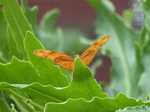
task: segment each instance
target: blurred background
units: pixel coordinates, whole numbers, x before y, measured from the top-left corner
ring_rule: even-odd
[[[76,28],[83,32],[87,35],[92,39],[96,38],[94,23],[95,23],[97,16],[96,18],[96,13],[92,6],[85,0],[44,0],[29,0],[29,7],[32,7],[36,5],[39,7],[38,17],[38,21],[36,22],[39,22],[45,13],[50,10],[54,8],[58,8],[60,10],[60,14],[56,23],[56,26],[60,26],[62,28]],[[136,16],[136,14],[140,14],[136,8],[138,5],[139,0],[110,0],[114,5],[116,9],[116,12],[122,15],[124,9],[133,8],[134,8],[135,12],[136,12],[134,16],[133,25],[136,30],[140,29],[140,23],[139,19],[141,20],[141,18],[138,19]],[[109,58],[106,56],[95,57],[97,58],[101,58],[103,61],[103,63],[97,70],[95,78],[99,81],[104,81],[109,82],[109,71],[111,66],[111,62]]]

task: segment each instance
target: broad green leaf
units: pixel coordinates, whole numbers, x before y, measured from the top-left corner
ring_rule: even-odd
[[[26,60],[27,59],[26,57],[26,53],[24,49],[23,40],[25,36],[27,30],[31,30],[30,31],[32,30],[25,16],[24,16],[22,11],[17,2],[17,0],[0,0],[1,5],[2,3],[3,8],[3,12],[6,20],[11,30],[11,32],[14,38],[13,38],[15,43],[14,42],[14,46],[16,44],[17,45],[17,49],[15,49],[19,51],[18,52],[23,56],[20,58]]]
[[[78,87],[81,87],[77,89],[80,91],[82,91],[84,89],[89,92],[86,94],[90,94],[88,95],[92,97],[91,98],[89,97],[89,99],[90,99],[94,97],[94,96],[98,96],[102,98],[108,97],[107,96],[107,94],[103,93],[101,89],[101,88],[93,77],[91,72],[88,67],[85,67],[81,61],[80,58],[77,58],[75,64],[75,69],[73,73],[73,80],[71,84]],[[79,86],[79,84],[85,85],[83,87]],[[80,83],[78,82],[76,81],[80,81]],[[85,96],[81,97],[84,98],[84,97]],[[87,97],[86,99],[88,100]]]
[[[85,112],[113,112],[119,109],[122,109],[127,107],[131,107],[145,105],[149,106],[150,104],[148,103],[144,103],[140,100],[137,100],[133,98],[129,98],[124,95],[125,94],[120,93],[116,98],[103,98],[95,97],[90,101],[86,101],[86,100],[82,98],[78,99],[69,99],[65,102],[61,103],[48,103],[46,106],[46,108],[44,112],[50,112],[48,111],[55,112]]]
[[[83,98],[87,100],[90,100],[95,96],[102,98],[108,97],[107,96],[107,95],[103,93],[100,87],[97,83],[93,78],[92,74],[91,73],[87,67],[84,67],[79,59],[78,60],[77,58],[76,63],[77,64],[75,70],[73,74],[73,78],[71,82],[68,87],[62,88],[56,88],[52,86],[43,86],[37,83],[35,83],[20,89],[18,89],[19,91],[24,92],[29,96],[34,103],[36,102],[39,106],[40,105],[44,106],[46,103],[51,102],[63,102],[67,100],[68,98],[72,98],[74,99],[79,98]]]
[[[18,60],[17,58],[13,57],[12,60],[13,61],[7,64],[0,64],[0,75],[1,79],[0,77],[0,82],[5,82],[13,84],[27,84],[35,82],[40,82],[42,83],[41,79],[38,73],[37,72],[29,62],[25,61]]]
[[[120,109],[117,111],[115,112],[150,112],[150,107],[146,106],[136,106],[134,107],[128,107],[122,110]]]
[[[66,76],[60,72],[60,70],[58,66],[54,65],[53,65],[52,61],[38,57],[33,54],[33,51],[36,50],[40,49],[44,49],[44,48],[41,44],[34,36],[31,32],[27,32],[26,37],[24,42],[26,51],[28,52],[28,57],[31,62],[33,65],[37,70],[38,71],[42,81],[43,79],[44,81],[43,83],[47,85],[48,84],[50,84],[54,86],[61,87],[66,86],[68,85],[68,81]]]
[[[29,85],[22,84],[16,84],[10,85],[5,83],[1,83],[0,88],[1,89],[9,89],[14,93],[16,92],[10,89],[16,89],[21,92],[26,94],[31,100],[31,105],[33,105],[36,109],[41,110],[42,110],[45,104],[49,102],[59,102],[57,103],[63,102],[70,98],[76,99],[79,98],[83,98],[87,100],[92,100],[92,98],[96,96],[100,98],[104,98],[109,97],[104,93],[102,92],[101,88],[94,79],[89,69],[83,65],[79,59],[80,58],[78,58],[75,63],[75,69],[73,73],[73,78],[71,82],[68,86],[61,88],[54,87],[50,85],[45,86],[38,83],[34,83]],[[17,96],[24,99],[26,98],[21,95],[19,95]]]
[[[138,49],[135,43],[139,38],[139,34],[128,27],[127,23],[117,14],[114,12],[114,8],[112,4],[109,0],[86,0],[95,8],[98,15],[98,19],[96,25],[97,27],[96,32],[100,35],[98,36],[109,34],[111,35],[111,38],[107,44],[108,45],[103,46],[102,50],[104,54],[104,51],[109,51],[110,56],[112,61],[112,66],[113,64],[111,75],[111,82],[110,87],[111,95],[114,96],[120,92],[124,93],[128,96],[132,96],[137,97],[140,93],[140,88],[137,87],[138,83],[140,79],[140,76],[143,71],[143,68],[141,63],[140,62],[140,53],[136,51],[138,50]]]

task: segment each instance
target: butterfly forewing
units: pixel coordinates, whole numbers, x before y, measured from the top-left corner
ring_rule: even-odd
[[[80,57],[82,61],[84,64],[85,65],[87,65],[85,66],[89,65],[92,60],[99,49],[109,40],[110,36],[108,35],[107,35],[103,37],[98,40],[87,49],[82,53]]]
[[[64,68],[69,70],[73,70],[74,68],[74,58],[65,54],[53,51],[47,50],[35,50],[34,53],[36,56],[43,58],[45,58],[54,62],[58,65]]]

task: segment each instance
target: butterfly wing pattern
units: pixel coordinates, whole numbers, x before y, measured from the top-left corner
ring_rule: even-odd
[[[35,50],[34,53],[37,56],[43,58],[45,58],[52,61],[58,65],[68,70],[73,71],[74,69],[74,60],[76,59],[68,55],[61,53],[53,51],[47,50]],[[103,37],[98,40],[87,49],[82,53],[80,57],[82,62],[85,64],[83,65],[87,65],[85,66],[89,65],[92,60],[96,54],[99,49],[109,40],[110,36],[108,35],[107,35]]]
[[[111,35],[107,35],[103,37],[98,40],[94,43],[87,49],[82,53],[80,57],[82,61],[84,64],[84,65],[88,66],[96,54],[99,49],[109,40],[110,36]]]
[[[72,71],[74,67],[73,68],[74,64],[74,60],[76,59],[68,55],[61,53],[53,51],[47,50],[35,50],[34,53],[36,56],[43,58],[45,58],[52,61],[58,65],[62,67],[71,71]]]

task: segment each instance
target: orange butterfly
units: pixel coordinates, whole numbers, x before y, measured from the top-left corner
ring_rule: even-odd
[[[53,51],[47,50],[35,50],[34,53],[36,56],[48,59],[49,60],[53,61],[58,65],[68,70],[69,70],[73,71],[74,69],[74,60],[76,59],[68,55],[61,53]],[[107,35],[103,37],[98,40],[87,49],[82,53],[80,57],[82,62],[83,64],[84,62],[84,65],[88,66],[94,57],[97,51],[109,40],[110,36],[111,35]]]

